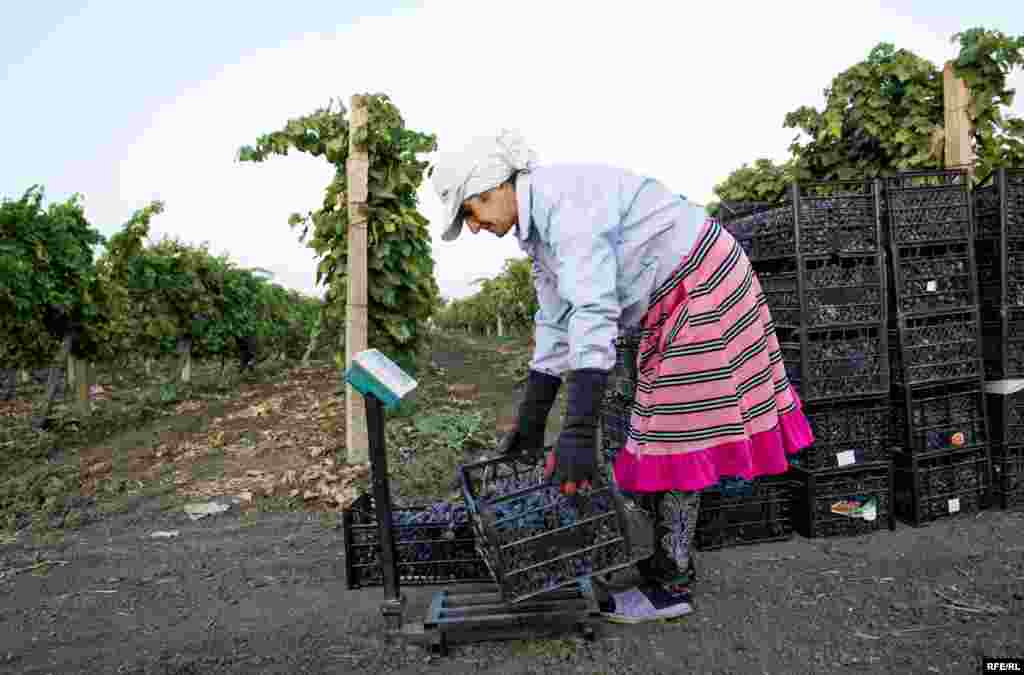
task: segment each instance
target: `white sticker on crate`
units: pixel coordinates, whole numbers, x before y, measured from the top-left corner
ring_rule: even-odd
[[[839,467],[843,467],[854,464],[856,460],[855,452],[851,450],[842,452],[836,454],[837,464]]]
[[[959,498],[948,499],[948,507],[949,513],[955,513],[959,512],[960,508],[960,503]]]
[[[937,280],[929,280],[926,284],[926,292],[937,292],[938,288]]]

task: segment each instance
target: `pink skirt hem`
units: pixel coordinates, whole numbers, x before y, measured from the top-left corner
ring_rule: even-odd
[[[779,418],[779,424],[771,430],[754,434],[750,439],[728,442],[698,451],[664,455],[636,455],[624,448],[618,452],[614,465],[614,477],[620,489],[633,493],[652,493],[672,490],[697,491],[718,483],[723,476],[736,476],[749,480],[762,476],[784,474],[789,468],[787,455],[795,454],[813,443],[813,434],[798,401],[797,407]]]

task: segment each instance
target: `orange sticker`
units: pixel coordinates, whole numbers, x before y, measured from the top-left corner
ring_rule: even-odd
[[[963,432],[958,432],[952,435],[951,440],[952,445],[956,447],[962,447],[965,443],[965,436]]]

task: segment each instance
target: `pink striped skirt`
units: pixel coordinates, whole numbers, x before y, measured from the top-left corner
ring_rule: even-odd
[[[789,456],[813,443],[813,436],[797,395],[788,380],[767,302],[750,262],[734,238],[716,222],[710,219],[704,226],[692,251],[666,282],[652,294],[650,307],[643,321],[637,365],[637,384],[626,445],[617,452],[613,470],[616,482],[625,492],[648,493],[676,490],[697,491],[719,482],[722,477],[737,476],[748,479],[787,472]]]

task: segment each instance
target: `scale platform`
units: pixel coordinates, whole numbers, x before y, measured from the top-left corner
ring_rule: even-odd
[[[541,626],[552,631],[574,629],[586,640],[591,641],[597,637],[592,623],[599,615],[598,603],[590,581],[582,581],[571,587],[513,604],[503,602],[497,589],[459,594],[445,589],[435,594],[423,625],[424,637],[431,652],[446,657],[451,637],[460,642],[475,642],[523,637],[524,633],[535,632]]]

